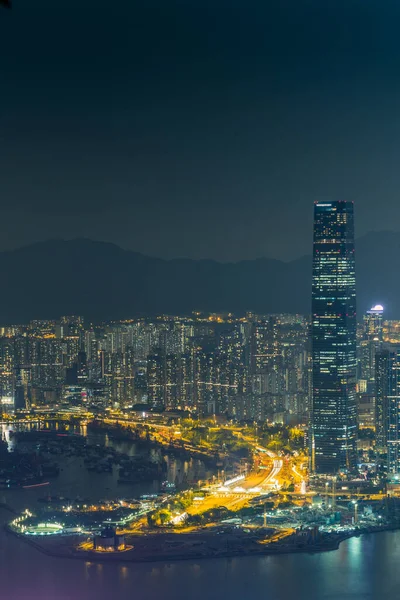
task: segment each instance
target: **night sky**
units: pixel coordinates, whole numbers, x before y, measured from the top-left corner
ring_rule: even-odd
[[[179,256],[233,260],[263,256],[290,259],[310,252],[313,200],[355,200],[357,236],[371,230],[400,230],[400,35],[400,0],[201,0],[13,0],[13,11],[0,10],[0,250],[47,238],[83,236],[117,243],[124,247],[164,258]]]

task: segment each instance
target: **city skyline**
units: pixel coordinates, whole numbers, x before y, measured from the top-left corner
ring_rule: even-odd
[[[271,598],[276,600],[387,599],[400,587],[400,283],[395,267],[400,261],[399,153],[400,149],[400,0],[168,0],[0,0],[0,283],[0,595],[10,600],[203,600]]]
[[[190,314],[160,314],[95,322],[73,313],[50,319],[34,319],[18,325],[0,325],[0,468],[0,486],[10,494],[48,485],[63,491],[72,468],[74,482],[91,481],[90,499],[46,495],[19,512],[7,524],[7,533],[18,536],[20,543],[30,540],[47,555],[95,560],[101,554],[103,561],[128,561],[182,558],[181,544],[185,544],[185,558],[256,555],[332,549],[351,536],[399,527],[400,427],[400,320],[386,319],[385,306],[378,301],[356,318],[356,279],[353,202],[314,202],[314,225],[311,300],[311,314],[194,311]],[[114,485],[150,490],[137,499],[121,498]],[[67,278],[56,257],[54,265],[76,293],[75,277]]]

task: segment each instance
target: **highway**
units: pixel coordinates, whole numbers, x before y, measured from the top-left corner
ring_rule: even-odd
[[[274,459],[273,462],[273,466],[272,470],[261,485],[264,486],[266,485],[275,487],[279,484],[277,478],[283,466],[283,460],[281,459]]]

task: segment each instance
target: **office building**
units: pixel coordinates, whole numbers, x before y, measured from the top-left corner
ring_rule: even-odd
[[[312,356],[313,364],[312,381],[311,442],[311,471],[317,474],[334,474],[341,470],[352,472],[356,466],[356,432],[357,422],[356,399],[356,300],[355,273],[353,206],[351,202],[340,201],[332,202],[314,203],[314,233],[312,287]]]
[[[375,413],[375,435],[377,452],[385,453],[387,450],[387,433],[388,403],[388,398],[390,394],[389,388],[390,388],[389,377],[393,355],[387,348],[380,350],[376,355],[375,360],[376,394]]]
[[[366,391],[373,395],[375,391],[375,354],[382,348],[383,338],[383,307],[380,305],[376,305],[363,315],[362,336],[359,346],[360,378],[365,383]]]
[[[398,475],[400,472],[400,345],[388,347],[376,354],[376,387],[377,391],[376,402],[376,446],[378,457],[378,464],[383,464],[379,459],[379,454],[386,454],[386,472],[388,476]]]

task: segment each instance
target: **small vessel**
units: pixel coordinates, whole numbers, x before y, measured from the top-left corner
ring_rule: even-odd
[[[34,484],[24,485],[22,487],[23,489],[34,488],[49,485],[50,482],[48,480],[47,482],[43,482]]]

